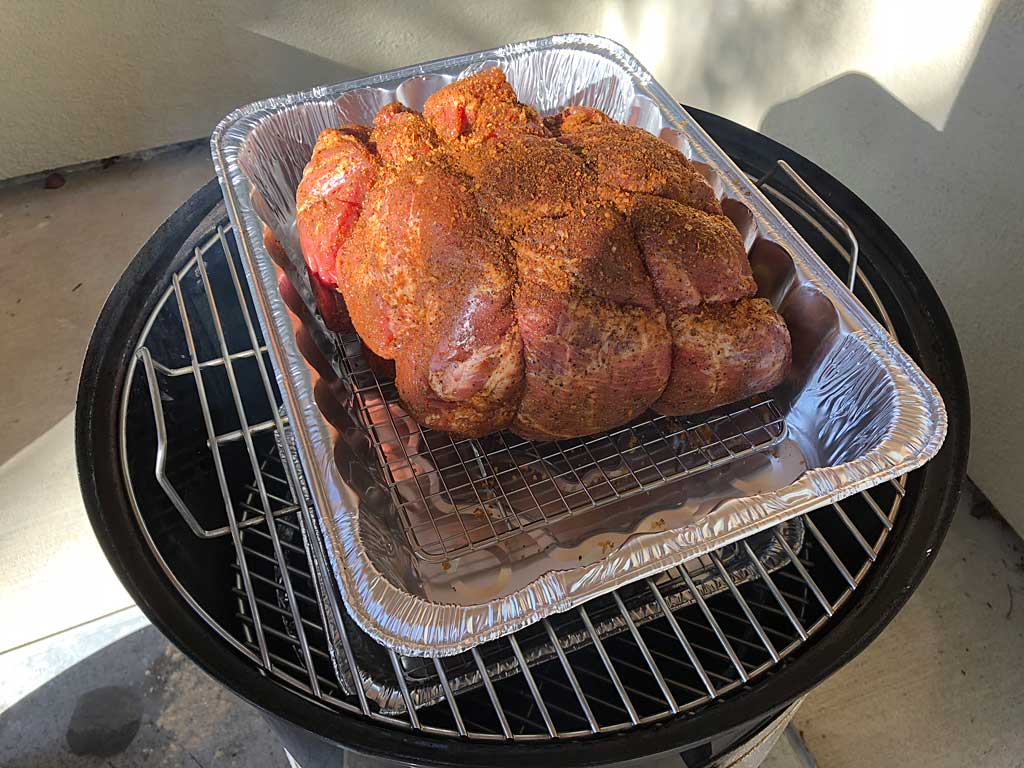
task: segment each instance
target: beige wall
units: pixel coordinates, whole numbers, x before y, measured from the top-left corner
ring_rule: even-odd
[[[0,138],[7,149],[0,154],[0,179],[207,135],[219,119],[234,107],[260,97],[448,55],[567,30],[601,33],[626,43],[671,91],[689,103],[713,109],[756,128],[770,107],[845,72],[860,71],[873,78],[929,123],[940,127],[994,9],[992,0],[960,0],[937,12],[935,2],[740,0],[671,3],[665,0],[526,0],[522,2],[331,2],[327,0],[177,2],[49,2],[5,0],[0,33]]]
[[[786,142],[835,173],[880,212],[923,262],[952,314],[967,360],[974,404],[972,474],[1007,516],[1024,528],[1024,506],[1018,504],[1018,478],[1024,477],[1024,453],[1013,449],[1024,429],[1024,401],[1016,389],[1024,374],[1020,340],[1024,335],[1024,263],[1020,251],[1024,236],[1018,181],[1024,174],[1024,0],[816,0],[706,0],[698,3],[655,0],[428,2],[232,1],[164,3],[44,3],[6,0],[0,30],[0,179],[205,135],[234,106],[265,96],[442,56],[568,30],[598,32],[625,43],[672,93],[688,103],[716,111]]]

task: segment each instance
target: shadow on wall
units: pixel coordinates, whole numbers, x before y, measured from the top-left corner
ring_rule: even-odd
[[[794,83],[807,83],[809,65],[842,50],[848,32],[840,21],[866,0],[844,0],[822,4],[821,0],[719,0],[713,3],[674,3],[669,0],[568,0],[559,4],[543,0],[524,0],[513,7],[493,0],[471,4],[438,1],[413,4],[389,2],[347,8],[311,0],[300,7],[263,0],[258,12],[240,16],[243,25],[273,39],[295,41],[328,58],[376,72],[448,55],[459,54],[562,32],[594,33],[614,38],[633,51],[660,82],[686,101],[749,123],[763,115],[763,105]]]
[[[804,95],[771,108],[762,122],[760,131],[795,148],[829,170],[862,197],[893,227],[924,266],[951,315],[968,369],[973,405],[972,476],[1020,531],[1024,525],[1015,486],[1024,471],[1024,458],[1018,451],[1007,451],[1024,428],[1024,400],[1018,385],[1024,376],[1024,354],[1019,340],[1024,336],[1024,259],[1020,250],[1024,237],[1024,217],[1020,189],[1024,164],[1024,22],[1020,14],[997,14],[989,28],[942,131],[933,128],[873,80],[861,74],[847,74],[820,85]]]

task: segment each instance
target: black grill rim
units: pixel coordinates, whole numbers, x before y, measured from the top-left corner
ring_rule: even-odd
[[[768,171],[777,159],[786,159],[848,222],[860,239],[863,265],[892,315],[904,346],[942,393],[950,422],[943,450],[928,465],[909,476],[905,499],[888,544],[853,598],[818,637],[758,683],[696,713],[661,724],[636,728],[623,734],[539,743],[466,742],[396,729],[359,717],[328,711],[268,680],[212,632],[181,598],[150,553],[129,505],[119,458],[118,409],[131,350],[171,271],[180,266],[172,257],[221,197],[216,179],[208,183],[174,213],[145,244],[112,291],[100,315],[85,358],[76,411],[77,464],[83,496],[97,538],[122,583],[154,625],[210,675],[255,706],[314,735],[365,753],[402,761],[454,766],[513,766],[528,758],[544,765],[585,765],[624,761],[707,742],[718,734],[757,722],[778,711],[852,659],[891,621],[926,573],[949,526],[966,470],[969,439],[969,394],[961,354],[952,325],[928,277],[895,233],[858,197],[820,167],[773,140],[723,118],[690,107],[690,113],[740,166],[749,171]]]

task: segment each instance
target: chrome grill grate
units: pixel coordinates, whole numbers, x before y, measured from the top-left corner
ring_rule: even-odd
[[[369,700],[353,694],[357,681],[330,663],[331,634],[319,617],[313,555],[302,549],[301,525],[286,516],[274,522],[288,544],[285,572],[270,554],[270,537],[262,527],[247,528],[241,536],[259,599],[264,630],[269,636],[271,665],[297,683],[310,675],[290,613],[283,583],[291,581],[314,652],[313,673],[318,679],[321,700],[380,719],[443,735],[527,740],[574,737],[620,730],[691,710],[730,693],[759,676],[801,646],[844,603],[869,568],[891,525],[899,506],[902,487],[895,483],[835,506],[816,511],[804,519],[806,537],[797,553],[779,526],[768,533],[783,555],[781,567],[769,571],[746,541],[736,545],[737,555],[751,565],[752,579],[736,584],[723,553],[715,552],[684,569],[674,569],[526,629],[463,654],[445,659],[407,658],[382,649],[388,665],[380,664]],[[236,572],[237,617],[244,627],[246,647],[254,654],[260,653],[247,593]],[[450,694],[424,708],[414,693],[430,683]],[[643,602],[654,607],[643,623],[633,618],[631,607]],[[401,707],[381,707],[383,688],[390,688]],[[510,667],[495,675],[492,659],[513,659]],[[544,640],[555,652],[539,659],[533,651]],[[721,593],[704,588],[716,576],[727,585]],[[459,684],[466,673],[475,673],[479,683],[467,688]],[[346,623],[348,654],[360,656],[350,648],[356,629]],[[820,585],[822,571],[832,571],[828,586]],[[675,608],[679,594],[696,597]],[[601,629],[614,616],[617,630]],[[311,684],[296,686],[312,696]],[[880,515],[882,502],[890,511]]]
[[[650,413],[619,429],[587,438],[536,443],[505,432],[467,440],[420,426],[402,410],[395,381],[380,377],[366,364],[358,336],[350,334],[338,343],[340,361],[355,396],[355,406],[369,435],[413,552],[427,561],[442,562],[560,520],[720,466],[774,446],[785,435],[785,420],[773,400],[763,398],[693,418],[671,417]]]
[[[898,512],[904,488],[903,478],[804,516],[799,540],[781,525],[764,533],[767,543],[748,540],[599,599],[456,657],[434,660],[402,657],[376,644],[351,624],[326,573],[316,522],[302,489],[301,469],[286,449],[288,424],[279,414],[280,399],[248,294],[240,279],[240,262],[221,209],[172,283],[145,330],[129,370],[122,412],[122,464],[133,506],[159,561],[193,607],[242,655],[292,691],[326,707],[433,734],[481,739],[544,740],[618,731],[707,705],[756,679],[803,645],[848,599],[874,563]],[[200,603],[189,589],[187,562],[229,572],[230,592],[222,604]],[[127,423],[146,419],[150,415],[149,443],[130,437]],[[766,186],[776,199],[805,216],[842,252],[842,247],[804,210]],[[486,442],[482,456],[463,456],[468,477],[489,457]],[[194,546],[175,546],[183,526],[192,531]],[[633,476],[601,477],[611,494],[621,478]],[[426,556],[444,554],[439,536]],[[674,428],[667,422],[653,427],[665,436]],[[775,560],[763,556],[762,546],[771,546]],[[758,414],[763,427],[776,420]],[[516,492],[506,486],[494,498]]]

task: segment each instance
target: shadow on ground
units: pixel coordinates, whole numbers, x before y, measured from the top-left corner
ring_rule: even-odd
[[[149,626],[130,634],[82,660],[0,713],[0,766],[7,768],[127,768],[131,766],[270,767],[287,766],[283,751],[258,712],[213,681],[169,643],[155,628]]]

